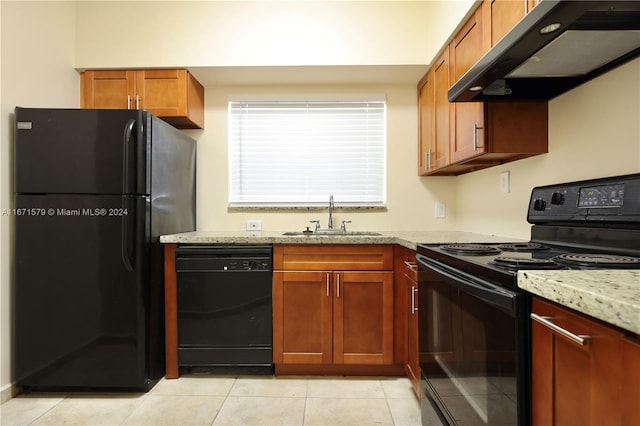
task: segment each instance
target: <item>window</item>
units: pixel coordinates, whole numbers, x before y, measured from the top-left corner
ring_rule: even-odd
[[[229,206],[234,207],[301,207],[326,206],[330,194],[334,194],[335,206],[361,206],[369,207],[384,206],[386,199],[385,173],[386,169],[386,104],[384,100],[359,101],[229,101]]]

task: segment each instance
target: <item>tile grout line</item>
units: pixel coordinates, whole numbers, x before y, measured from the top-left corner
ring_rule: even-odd
[[[234,376],[234,378],[233,382],[226,393],[224,397],[224,399],[220,405],[220,406],[210,424],[210,426],[214,426],[215,422],[223,408],[229,397],[233,388],[238,382],[238,380],[240,376]]]

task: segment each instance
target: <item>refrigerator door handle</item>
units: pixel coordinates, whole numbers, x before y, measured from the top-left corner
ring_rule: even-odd
[[[123,139],[123,194],[129,194],[131,190],[131,185],[130,178],[131,180],[130,165],[130,148],[131,140],[134,139],[134,131],[136,124],[136,119],[129,119],[125,126],[124,134]]]
[[[121,230],[121,257],[125,268],[129,271],[133,271],[135,263],[135,253],[131,255],[129,240],[130,236],[135,237],[135,232],[131,233],[129,225],[129,214],[133,214],[133,222],[135,227],[135,205],[133,210],[128,207],[128,198],[125,194],[122,201]],[[135,250],[135,239],[132,245]]]

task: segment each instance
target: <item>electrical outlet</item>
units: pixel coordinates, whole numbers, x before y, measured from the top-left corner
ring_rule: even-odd
[[[500,192],[503,193],[509,193],[510,191],[510,175],[509,171],[505,171],[505,172],[500,173]]]
[[[262,224],[261,220],[248,220],[246,223],[246,230],[249,231],[258,231],[262,230]]]
[[[445,218],[446,214],[445,213],[445,204],[440,202],[436,202],[435,205],[435,218]]]

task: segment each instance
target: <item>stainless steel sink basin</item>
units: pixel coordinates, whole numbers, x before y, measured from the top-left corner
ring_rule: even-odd
[[[308,232],[306,231],[290,231],[282,233],[285,236],[347,236],[380,236],[381,234],[376,232],[360,231],[352,231],[330,230],[319,230],[317,231]]]

